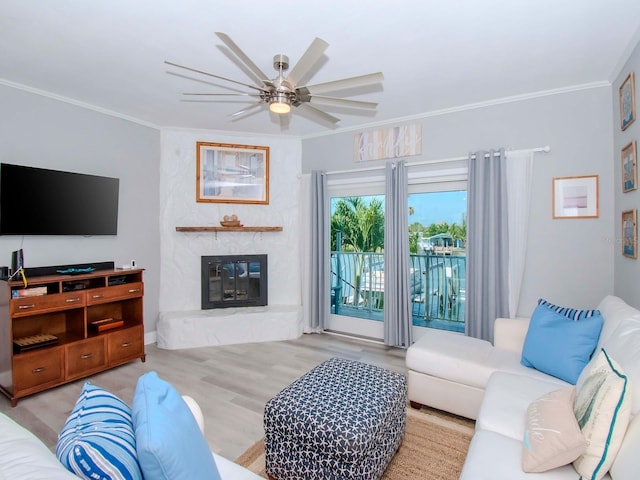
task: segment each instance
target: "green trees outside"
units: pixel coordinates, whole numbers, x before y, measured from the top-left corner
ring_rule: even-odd
[[[331,251],[338,250],[356,252],[382,252],[384,247],[384,209],[383,202],[378,198],[372,197],[368,204],[362,197],[347,197],[337,200],[331,219]],[[418,222],[409,223],[409,245],[411,253],[419,253],[419,239],[445,233],[450,235],[456,240],[466,242],[467,228],[465,216],[460,224],[443,222],[436,223],[426,226]],[[342,241],[339,249],[337,243],[337,231],[342,232]],[[414,214],[413,207],[409,207],[409,216]]]
[[[374,196],[367,206],[362,197],[348,197],[336,201],[335,210],[331,217],[331,251],[338,251],[336,240],[338,231],[342,231],[342,244],[338,250],[360,252],[382,252],[384,245],[384,210],[382,201]]]

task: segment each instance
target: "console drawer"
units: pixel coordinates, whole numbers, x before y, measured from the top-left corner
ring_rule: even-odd
[[[65,310],[72,308],[85,306],[85,292],[68,292],[64,293],[54,294],[13,299],[10,302],[10,315],[13,317],[25,316],[54,311]]]
[[[134,282],[121,285],[92,289],[87,292],[87,305],[92,305],[130,298],[142,297],[144,293],[143,282]]]
[[[87,375],[103,369],[107,365],[105,343],[103,337],[98,337],[66,345],[66,379],[69,380]]]
[[[40,351],[24,353],[14,356],[13,364],[14,372],[14,385],[16,391],[20,391],[32,389],[50,384],[56,384],[62,381],[64,377],[63,366],[63,347],[48,347]]]
[[[143,326],[137,326],[108,334],[107,338],[109,365],[115,365],[144,355]]]

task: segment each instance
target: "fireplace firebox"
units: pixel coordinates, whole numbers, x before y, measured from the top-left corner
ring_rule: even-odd
[[[201,256],[201,283],[202,287],[201,300],[203,310],[208,309],[234,307],[267,306],[267,255],[227,255],[223,256]]]

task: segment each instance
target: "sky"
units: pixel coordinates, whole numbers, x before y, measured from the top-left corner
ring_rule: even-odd
[[[413,223],[418,222],[425,226],[442,222],[450,224],[456,223],[462,225],[462,219],[467,207],[467,191],[451,191],[449,192],[442,192],[411,194],[408,201],[409,207],[414,207],[414,214],[409,216],[408,220],[409,226]],[[372,198],[379,198],[384,203],[384,196],[362,196],[363,200],[368,204]],[[334,205],[337,197],[332,200],[332,214],[334,211]]]
[[[463,216],[467,208],[467,191],[454,191],[452,192],[442,192],[415,194],[410,194],[408,202],[409,206],[414,208],[414,214],[409,216],[408,220],[409,226],[413,223],[418,222],[425,226],[444,221],[449,224],[455,223],[461,226]]]

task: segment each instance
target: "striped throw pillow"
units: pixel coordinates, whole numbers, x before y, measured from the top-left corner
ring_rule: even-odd
[[[584,310],[564,307],[553,304],[541,298],[538,301],[538,305],[542,305],[550,309],[555,312],[568,318],[575,321],[590,317],[600,313],[597,309],[588,310]]]
[[[58,438],[56,454],[61,463],[68,469],[81,478],[89,480],[99,479],[104,480],[142,480],[142,475],[137,459],[135,439],[130,408],[119,398],[103,389],[86,382],[77,401]]]

